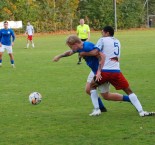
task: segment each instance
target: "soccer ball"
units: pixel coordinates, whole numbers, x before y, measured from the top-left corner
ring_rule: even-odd
[[[29,96],[29,100],[31,104],[36,105],[40,103],[42,99],[42,97],[40,93],[36,92],[32,92]]]

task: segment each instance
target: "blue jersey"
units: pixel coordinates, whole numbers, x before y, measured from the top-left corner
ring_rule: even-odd
[[[2,45],[11,46],[11,42],[15,40],[15,36],[13,30],[11,29],[1,29],[0,32],[0,42]],[[12,41],[11,39],[12,36]]]
[[[98,69],[99,61],[97,57],[93,56],[85,56],[84,58],[86,62],[86,63],[91,69],[94,73],[95,75]],[[100,52],[99,48],[95,47],[95,45],[93,43],[85,41],[83,44],[83,48],[76,51],[80,53],[81,52],[89,52],[95,49],[98,49]]]

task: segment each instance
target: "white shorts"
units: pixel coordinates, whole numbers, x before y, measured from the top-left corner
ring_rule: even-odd
[[[1,45],[3,46],[1,47],[0,48],[0,52],[4,52],[6,50],[8,54],[9,54],[13,53],[12,48],[12,46]]]
[[[101,84],[103,85],[98,86],[98,91],[99,89],[100,93],[104,93],[109,92],[110,88],[110,83],[106,82],[108,83]],[[88,76],[87,81],[89,84],[91,82],[94,77],[94,73],[91,71]]]

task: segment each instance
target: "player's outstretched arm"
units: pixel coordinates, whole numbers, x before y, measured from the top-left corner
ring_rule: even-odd
[[[67,57],[73,55],[75,53],[71,50],[70,50],[68,51],[67,51],[62,54],[58,55],[53,58],[54,63],[55,62],[59,61],[62,57]]]

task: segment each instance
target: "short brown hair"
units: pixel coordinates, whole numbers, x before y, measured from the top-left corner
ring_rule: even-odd
[[[4,25],[6,23],[8,23],[8,21],[4,21]]]
[[[75,35],[71,35],[67,38],[66,43],[66,44],[70,45],[74,45],[76,43],[81,43],[82,42],[80,38],[79,38]]]

